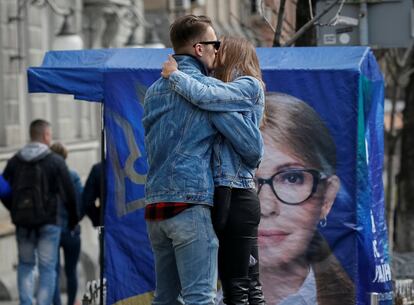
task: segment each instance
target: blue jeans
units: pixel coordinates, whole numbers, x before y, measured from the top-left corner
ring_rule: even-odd
[[[153,305],[165,305],[178,304],[177,299],[180,293],[185,305],[211,305],[215,304],[217,277],[217,264],[218,242],[211,222],[210,207],[203,205],[196,205],[185,210],[174,217],[161,221],[147,221],[147,227],[155,258],[156,288]]]
[[[67,305],[73,305],[75,302],[78,287],[77,270],[77,265],[79,260],[81,247],[80,230],[79,224],[72,232],[68,229],[63,229],[61,233],[60,246],[63,250],[64,256],[64,268],[66,277],[67,289]],[[56,269],[57,275],[55,293],[54,291],[53,305],[61,305],[60,286],[60,281],[59,277],[60,271],[60,255],[58,254]]]
[[[18,227],[16,233],[18,252],[18,265],[17,272],[19,296],[20,300],[20,305],[32,305],[34,302],[34,272],[37,260],[38,264],[39,278],[39,283],[36,295],[36,305],[51,305],[56,281],[56,268],[58,249],[61,230],[59,226],[53,225],[45,225],[37,229],[29,229]]]

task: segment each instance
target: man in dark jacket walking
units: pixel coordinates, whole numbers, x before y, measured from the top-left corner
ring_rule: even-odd
[[[18,251],[18,264],[17,273],[20,305],[32,305],[34,301],[34,271],[37,260],[39,275],[39,283],[35,296],[37,305],[51,305],[56,281],[56,267],[60,234],[61,229],[57,224],[57,204],[60,199],[68,204],[67,208],[69,215],[69,227],[73,228],[78,220],[76,206],[68,203],[76,202],[74,189],[68,169],[62,157],[50,151],[49,147],[52,137],[50,124],[44,120],[39,119],[32,122],[30,126],[30,142],[8,161],[3,176],[9,183],[12,189],[11,199],[3,201],[11,214],[13,222],[16,226],[16,235]]]

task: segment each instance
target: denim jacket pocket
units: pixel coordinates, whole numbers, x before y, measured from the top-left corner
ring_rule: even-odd
[[[181,153],[178,153],[172,169],[173,174],[172,177],[172,182],[176,185],[180,186],[184,186],[188,191],[202,191],[207,189],[212,186],[208,182],[208,176],[205,169],[207,165],[205,160],[197,156],[193,156]]]

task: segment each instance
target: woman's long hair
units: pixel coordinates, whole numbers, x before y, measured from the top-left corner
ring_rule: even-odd
[[[301,100],[290,95],[281,93],[267,93],[265,107],[266,116],[263,126],[261,127],[262,133],[266,134],[276,143],[283,147],[287,147],[294,156],[301,160],[308,166],[321,171],[329,176],[335,174],[336,168],[336,146],[332,137],[326,125],[314,109]]]
[[[257,79],[261,82],[263,87],[262,75],[259,64],[255,48],[252,43],[245,39],[240,37],[223,37],[221,41],[221,46],[216,57],[216,64],[214,72],[214,76],[224,82],[230,82],[240,76],[251,76]]]

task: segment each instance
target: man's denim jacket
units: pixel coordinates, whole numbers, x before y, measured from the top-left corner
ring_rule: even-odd
[[[215,80],[213,84],[199,82],[183,72],[175,71],[169,78],[172,89],[181,95],[194,105],[204,110],[214,112],[241,112],[246,124],[251,126],[260,136],[259,126],[263,115],[264,105],[264,92],[260,83],[257,79],[248,76],[240,77],[229,83],[218,82]],[[259,163],[249,163],[249,160],[244,160],[233,148],[232,144],[227,138],[219,136],[216,139],[214,147],[214,182],[216,186],[227,186],[239,188],[254,188],[254,183],[253,179]],[[233,126],[235,133],[242,133],[238,126]],[[252,141],[257,144],[257,139]]]
[[[204,111],[188,102],[180,95],[171,89],[169,80],[160,78],[147,90],[144,102],[144,112],[143,123],[145,130],[145,143],[149,167],[146,185],[146,203],[165,202],[179,202],[196,203],[212,205],[214,189],[212,165],[212,151],[216,137],[220,133],[229,141],[236,151],[248,164],[256,166],[260,161],[263,154],[263,142],[257,128],[252,128],[252,122],[237,112],[210,112]],[[180,70],[205,84],[218,84],[217,80],[207,77],[205,67],[195,58],[185,55],[175,56]]]

